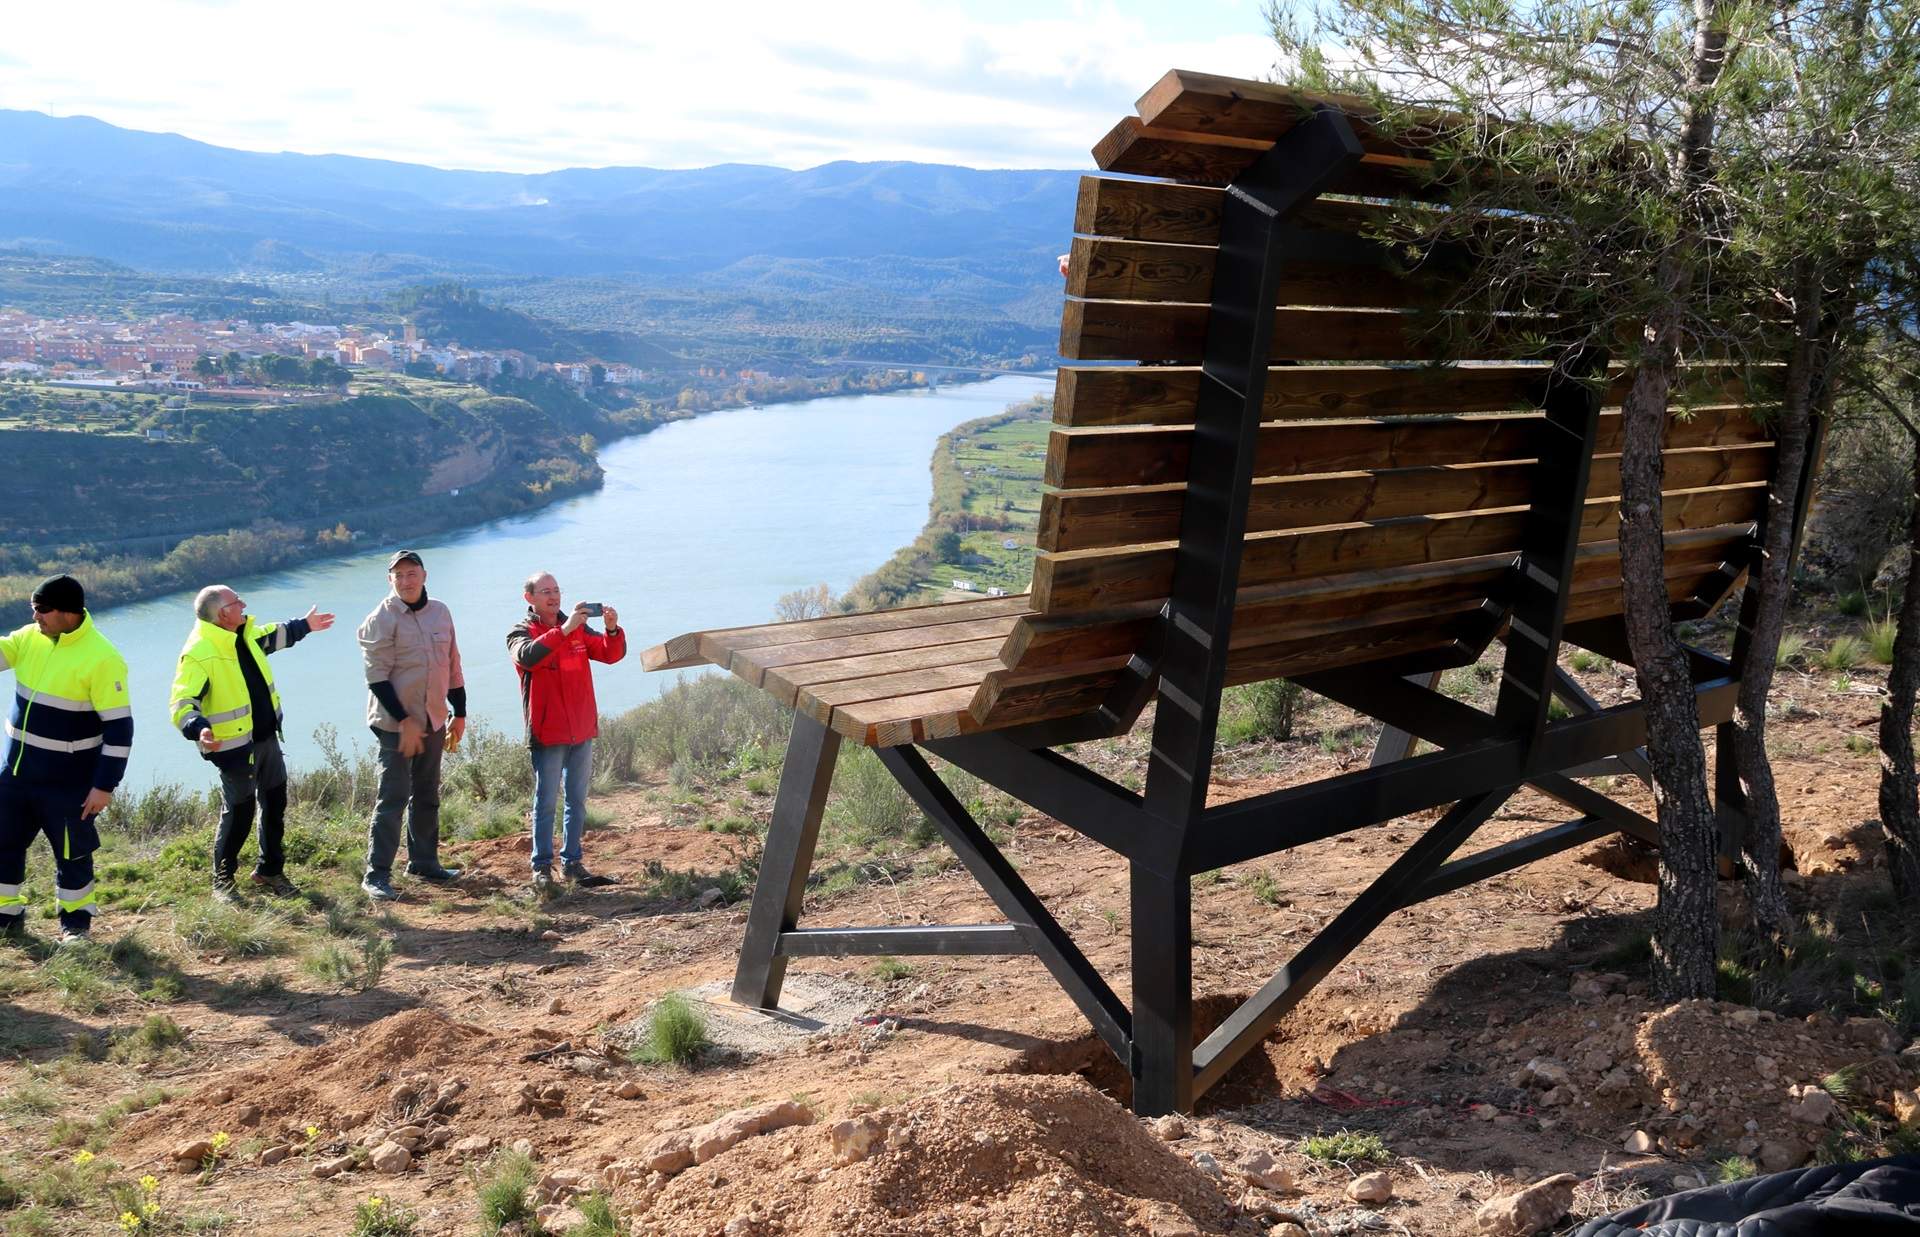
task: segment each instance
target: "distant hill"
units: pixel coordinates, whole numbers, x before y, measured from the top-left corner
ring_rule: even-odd
[[[1049,346],[1060,286],[1052,261],[1070,235],[1078,172],[999,171],[899,162],[836,162],[798,172],[745,164],[676,171],[642,168],[569,169],[533,175],[457,171],[365,158],[236,151],[177,136],[122,129],[91,118],[0,110],[0,248],[97,257],[161,275],[239,277],[277,288],[380,288],[454,275],[496,289],[537,313],[596,296],[594,286],[613,282],[615,308],[586,322],[568,313],[563,321],[609,328],[685,329],[686,322],[637,321],[626,305],[630,294],[666,301],[692,296],[693,320],[738,321],[756,298],[769,298],[775,319],[794,303],[811,305],[808,316],[885,313],[954,321],[1000,350]],[[557,297],[527,287],[549,279],[569,286]]]

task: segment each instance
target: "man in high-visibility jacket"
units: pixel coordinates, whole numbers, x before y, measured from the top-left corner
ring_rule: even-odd
[[[252,832],[257,804],[260,818],[259,855],[249,883],[280,897],[298,893],[284,872],[283,841],[287,776],[281,748],[282,704],[266,657],[332,625],[335,616],[311,608],[304,618],[259,625],[247,614],[245,604],[230,587],[215,584],[201,590],[195,599],[196,624],[180,654],[171,694],[173,723],[221,773],[222,811],[214,847],[213,896],[229,903],[236,898],[235,878],[240,851]]]
[[[99,844],[97,817],[109,804],[130,757],[133,729],[125,661],[87,614],[83,587],[69,575],[46,579],[31,596],[34,622],[0,638],[0,658],[15,675],[15,700],[5,732],[8,740],[4,770],[0,770],[0,931],[15,939],[24,936],[27,899],[22,892],[28,851],[35,836],[45,833],[54,853],[57,904],[63,944],[87,938],[95,910],[93,855]]]

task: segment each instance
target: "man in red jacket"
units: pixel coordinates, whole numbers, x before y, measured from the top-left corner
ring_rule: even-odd
[[[590,662],[615,663],[624,657],[627,645],[614,608],[578,602],[562,620],[560,587],[550,573],[533,574],[524,584],[528,615],[508,633],[507,647],[520,679],[523,710],[534,774],[532,881],[535,894],[544,898],[554,891],[551,871],[554,817],[564,782],[565,806],[561,855],[564,877],[582,887],[614,884],[611,878],[591,874],[583,863],[582,846],[592,762],[591,751],[598,720]],[[589,617],[603,617],[604,635],[586,626]]]

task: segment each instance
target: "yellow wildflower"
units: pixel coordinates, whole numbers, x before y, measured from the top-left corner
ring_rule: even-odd
[[[123,1212],[119,1219],[119,1224],[127,1233],[136,1233],[142,1225],[142,1219],[131,1211]]]
[[[315,1125],[310,1125],[305,1129],[305,1134],[308,1140],[312,1141],[317,1139],[320,1133],[320,1129]]]
[[[231,1142],[230,1135],[223,1131],[214,1133],[210,1142],[216,1155],[224,1150]]]
[[[151,1218],[156,1216],[160,1210],[160,1204],[155,1200],[150,1198],[142,1204],[141,1212],[144,1217]]]
[[[148,1174],[139,1179],[139,1185],[142,1190],[147,1193],[152,1193],[156,1191],[159,1183],[158,1179],[154,1175]]]
[[[78,1165],[83,1167],[91,1163],[96,1157],[90,1150],[82,1149],[74,1157],[74,1162]]]
[[[369,1197],[368,1205],[377,1209],[384,1205],[383,1199],[377,1196]]]

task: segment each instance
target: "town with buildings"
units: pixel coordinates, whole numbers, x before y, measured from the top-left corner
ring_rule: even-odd
[[[544,372],[580,388],[596,383],[631,386],[648,378],[647,371],[623,364],[546,363],[519,349],[476,349],[422,338],[408,322],[397,339],[381,330],[301,322],[256,322],[245,319],[205,320],[169,315],[136,321],[82,317],[49,318],[0,309],[0,374],[16,374],[56,385],[188,393],[236,387],[250,381],[238,368],[222,363],[230,354],[245,358],[281,356],[328,362],[346,371],[429,373],[457,381],[480,382],[503,375],[531,377]]]

